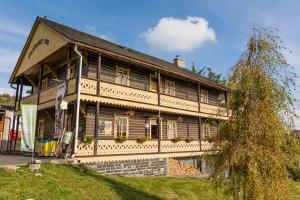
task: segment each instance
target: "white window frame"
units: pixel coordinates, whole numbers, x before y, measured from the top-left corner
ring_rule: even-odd
[[[130,84],[130,69],[129,69],[125,67],[121,67],[116,65],[115,83],[122,85],[126,85],[129,86]],[[119,78],[119,72],[121,72],[121,81]],[[127,79],[125,79],[125,73],[123,72],[127,72]]]
[[[177,137],[177,121],[175,120],[167,120],[167,138],[169,139],[173,139]]]
[[[202,136],[203,140],[208,140],[210,137],[210,125],[207,123],[203,123],[202,126]]]
[[[129,117],[124,115],[115,115],[114,124],[114,138],[118,138],[116,137],[121,136],[118,132],[118,120],[121,119],[122,119],[121,123],[125,122],[123,120],[127,121],[126,122],[126,128],[125,126],[126,131],[125,129],[126,133],[125,136],[128,137],[129,123]],[[124,131],[123,128],[124,130],[124,126],[122,123],[121,125],[121,133],[125,132]],[[123,134],[122,136],[124,136]]]
[[[200,100],[202,103],[208,103],[208,91],[206,90],[201,90],[200,97],[201,97]]]
[[[165,94],[172,96],[175,96],[175,83],[174,81],[170,81],[166,79],[165,80],[165,89],[164,87]]]

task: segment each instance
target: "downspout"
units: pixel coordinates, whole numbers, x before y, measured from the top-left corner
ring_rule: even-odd
[[[10,87],[16,90],[17,88],[13,86],[13,82],[12,84],[11,82]]]
[[[78,140],[78,136],[79,120],[80,101],[81,81],[82,65],[83,58],[81,53],[76,43],[74,50],[79,57],[78,75],[77,84],[77,93],[76,110],[76,118],[75,125],[74,146],[74,153],[76,156],[77,150]]]

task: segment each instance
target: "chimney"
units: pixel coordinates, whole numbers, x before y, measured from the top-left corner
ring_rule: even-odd
[[[174,60],[174,64],[178,66],[178,67],[185,68],[186,66],[185,65],[185,61],[178,56],[180,55],[176,55],[176,58]]]

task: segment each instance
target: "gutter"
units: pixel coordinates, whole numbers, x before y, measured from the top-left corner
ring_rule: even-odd
[[[12,84],[11,82],[10,87],[16,90],[17,88],[13,86],[13,82]]]
[[[79,57],[78,75],[76,76],[78,77],[77,82],[77,93],[76,110],[76,118],[75,125],[74,146],[74,153],[76,156],[77,151],[78,139],[79,119],[80,101],[81,82],[82,66],[83,57],[79,49],[78,50],[78,46],[76,43],[74,50]]]

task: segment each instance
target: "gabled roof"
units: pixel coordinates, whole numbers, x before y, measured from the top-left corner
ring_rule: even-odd
[[[191,79],[195,81],[201,82],[223,90],[227,90],[228,89],[224,86],[208,79],[197,74],[187,69],[181,68],[172,63],[163,60],[143,53],[120,45],[111,42],[94,36],[84,32],[75,29],[64,25],[41,17],[37,17],[37,21],[41,21],[47,25],[53,30],[61,35],[68,40],[73,43],[83,44],[89,47],[92,47],[100,50],[104,50],[119,55],[124,56],[130,59],[143,62],[151,65],[163,70]]]

